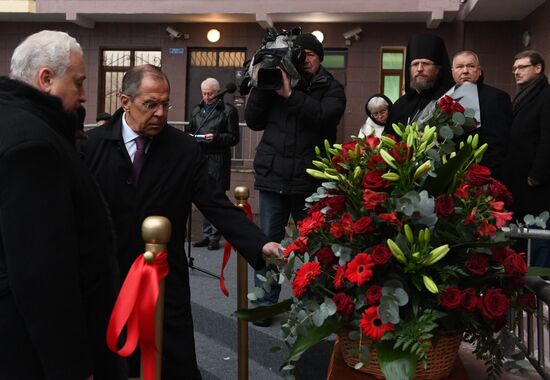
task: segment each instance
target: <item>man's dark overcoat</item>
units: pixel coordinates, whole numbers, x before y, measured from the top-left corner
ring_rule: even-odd
[[[126,379],[125,363],[108,350],[105,340],[106,328],[119,286],[113,227],[106,205],[96,184],[74,149],[74,128],[64,111],[59,98],[47,95],[21,82],[2,77],[0,81],[0,112],[4,116],[0,126],[0,379],[48,379],[65,380],[84,379],[93,373],[95,380]]]
[[[208,160],[208,169],[209,173],[220,185],[225,190],[229,190],[230,186],[231,164],[231,147],[235,145],[239,142],[240,136],[238,113],[235,107],[230,104],[224,102],[223,99],[218,99],[210,112],[206,112],[204,106],[204,101],[193,108],[191,113],[190,124],[187,132],[194,134],[201,135],[210,133],[214,134],[213,141],[199,143]]]
[[[254,224],[249,222],[242,211],[231,204],[221,189],[208,174],[206,158],[194,138],[168,125],[150,142],[137,187],[132,181],[132,163],[122,140],[121,121],[123,112],[120,108],[114,115],[110,123],[91,131],[83,149],[85,160],[97,180],[110,207],[114,221],[118,240],[118,255],[121,273],[125,277],[132,263],[139,254],[143,253],[144,244],[140,232],[142,222],[147,216],[156,215],[167,217],[172,222],[172,237],[168,245],[168,259],[170,271],[166,281],[166,293],[164,323],[163,379],[182,379],[196,372],[196,363],[190,302],[189,276],[184,247],[187,221],[192,201],[206,218],[211,221],[248,261],[253,267],[260,267],[265,264],[261,258],[261,248],[269,241]]]
[[[545,79],[539,83],[513,108],[513,116],[504,174],[505,183],[513,195],[513,210],[516,216],[521,218],[524,214],[529,213],[538,215],[541,211],[550,210],[550,87]],[[527,176],[540,182],[540,186],[532,187],[527,185]]]

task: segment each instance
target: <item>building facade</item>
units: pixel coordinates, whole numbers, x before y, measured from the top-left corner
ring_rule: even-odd
[[[143,63],[159,64],[171,80],[171,109],[169,119],[181,127],[186,120],[192,107],[200,101],[200,82],[209,75],[218,78],[223,86],[229,82],[239,82],[242,76],[244,60],[251,58],[260,45],[268,27],[288,30],[300,25],[305,33],[318,30],[323,33],[326,52],[325,66],[344,84],[348,101],[346,111],[340,125],[338,139],[343,141],[356,132],[365,120],[364,103],[371,94],[382,91],[396,99],[402,86],[404,48],[410,35],[422,32],[437,34],[444,38],[450,55],[465,49],[477,52],[483,67],[486,82],[513,95],[515,89],[511,67],[514,54],[526,48],[536,49],[548,60],[550,56],[550,26],[545,21],[550,15],[550,4],[544,0],[357,0],[335,1],[330,0],[274,1],[249,0],[237,1],[210,0],[201,2],[188,0],[156,1],[128,0],[2,0],[0,6],[0,74],[9,73],[9,60],[14,48],[26,36],[42,29],[63,30],[78,39],[84,51],[87,68],[87,123],[93,123],[98,112],[113,112],[118,105],[116,95],[124,72],[131,66]],[[233,184],[253,186],[251,164],[260,134],[243,128],[241,143],[234,149]],[[224,97],[242,112],[246,99],[237,93]],[[215,43],[207,40],[207,31],[217,29],[221,37]]]

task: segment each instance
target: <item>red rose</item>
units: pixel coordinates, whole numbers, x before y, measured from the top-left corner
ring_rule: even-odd
[[[529,291],[525,291],[522,295],[518,297],[517,302],[518,305],[523,306],[531,311],[535,310],[537,306],[537,303],[535,294]]]
[[[465,310],[469,312],[473,312],[476,308],[478,303],[478,298],[475,289],[471,288],[467,288],[462,291],[462,294],[461,307]]]
[[[385,162],[380,154],[376,154],[372,156],[371,156],[367,164],[367,167],[372,170],[379,169],[380,166],[385,165]]]
[[[337,214],[337,213],[342,211],[345,209],[346,197],[343,195],[337,195],[330,197],[326,198],[326,203],[330,208],[330,212],[328,212],[328,214],[333,215]]]
[[[381,177],[384,173],[377,171],[368,171],[364,177],[361,184],[365,188],[376,190],[380,190],[389,187],[390,182],[385,179]]]
[[[366,303],[369,305],[375,305],[379,303],[381,299],[382,295],[382,287],[378,285],[372,285],[367,289],[366,294]]]
[[[490,169],[484,166],[476,164],[471,164],[467,172],[466,176],[466,180],[473,186],[481,186],[491,182],[492,178],[490,177],[491,173],[490,174]]]
[[[507,256],[513,253],[515,253],[512,249],[508,247],[503,246],[501,247],[492,247],[491,250],[491,260],[499,264],[502,264]]]
[[[371,256],[375,264],[379,265],[383,265],[390,261],[392,257],[392,255],[390,251],[387,246],[382,244],[378,244],[378,245],[373,246],[371,250]]]
[[[448,110],[453,103],[454,101],[450,96],[446,95],[445,95],[437,101],[437,103],[440,108],[442,112],[449,112],[445,110]]]
[[[363,206],[364,206],[366,210],[373,210],[379,205],[387,199],[387,193],[376,192],[369,189],[365,189],[363,193]]]
[[[452,215],[454,211],[455,204],[452,197],[448,194],[444,194],[437,197],[435,201],[435,210],[438,217],[442,218],[446,218]]]
[[[506,274],[513,276],[523,276],[527,271],[527,265],[523,254],[519,254],[514,252],[512,252],[504,259],[503,264]]]
[[[451,111],[453,114],[458,112],[459,113],[464,113],[464,111],[465,111],[463,107],[460,103],[456,102],[454,102],[451,106]]]
[[[352,299],[344,293],[337,293],[332,299],[335,304],[337,309],[337,313],[341,315],[347,319],[352,315],[355,308]]]
[[[488,193],[496,200],[505,202],[505,204],[510,204],[512,201],[512,196],[510,192],[508,190],[505,185],[504,185],[500,182],[496,180],[492,179],[492,180],[488,188]]]
[[[328,247],[322,247],[317,251],[316,255],[315,255],[317,259],[323,266],[324,267],[332,267],[332,265],[336,264],[337,260],[337,259],[332,250]]]
[[[447,287],[439,296],[439,300],[443,308],[447,310],[457,309],[461,304],[462,296],[462,292],[458,288],[454,287]]]
[[[480,254],[478,255],[470,256],[467,260],[465,264],[466,269],[471,273],[475,275],[483,275],[486,273],[489,263],[489,259],[487,255]]]
[[[372,220],[373,219],[368,216],[364,216],[357,221],[353,224],[353,229],[354,233],[358,234],[362,234],[373,231],[374,230],[374,226],[372,224]]]
[[[502,289],[490,288],[479,300],[479,304],[478,306],[482,313],[487,319],[494,320],[499,320],[505,316],[510,306],[510,301],[502,291]]]

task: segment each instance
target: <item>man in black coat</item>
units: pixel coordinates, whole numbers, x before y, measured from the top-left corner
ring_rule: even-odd
[[[428,34],[419,34],[411,37],[408,42],[405,65],[405,94],[398,99],[392,107],[385,129],[386,133],[395,134],[391,124],[398,123],[409,124],[417,120],[424,109],[433,101],[438,99],[446,93],[453,85],[448,54],[443,40],[439,36]]]
[[[143,252],[140,230],[142,222],[147,216],[156,215],[167,217],[171,222],[174,233],[167,247],[170,271],[166,279],[162,374],[163,380],[178,379],[201,379],[196,361],[190,300],[189,275],[184,248],[186,225],[192,201],[255,268],[265,265],[263,258],[278,254],[279,244],[271,243],[258,227],[248,220],[243,212],[229,201],[222,190],[208,174],[207,160],[193,137],[168,125],[167,121],[170,96],[170,87],[168,79],[160,69],[151,65],[133,67],[124,75],[120,97],[122,106],[113,116],[109,123],[90,131],[88,139],[83,146],[83,153],[87,164],[96,178],[109,205],[116,228],[118,247],[118,257],[121,273],[125,277],[135,258]],[[130,364],[130,376],[139,375],[139,357],[134,354]],[[141,172],[136,173],[137,160],[142,162]]]
[[[545,63],[541,55],[535,51],[529,50],[517,54],[514,59],[513,71],[518,91],[512,102],[513,108],[513,117],[504,174],[505,183],[513,195],[513,203],[514,219],[522,221],[526,214],[537,215],[544,211],[550,211],[550,130],[549,126],[550,118],[550,89],[547,78],[544,74]],[[550,267],[550,240],[532,240],[531,265]]]
[[[23,379],[108,380],[127,379],[125,363],[108,350],[105,340],[107,326],[118,288],[118,269],[116,261],[113,226],[104,201],[96,184],[74,149],[74,119],[69,117],[85,99],[83,84],[85,72],[82,50],[76,40],[63,32],[43,31],[29,37],[15,49],[11,62],[11,78],[0,77],[0,112],[5,116],[0,124],[0,376],[2,380]]]
[[[237,110],[230,104],[224,102],[223,97],[219,97],[220,84],[215,78],[207,78],[201,84],[202,102],[192,109],[190,123],[187,131],[195,136],[207,158],[208,164],[208,172],[216,181],[221,188],[226,191],[230,189],[231,159],[231,152],[230,148],[239,142],[239,124]],[[203,216],[203,239],[193,244],[196,248],[207,246],[209,250],[218,250],[221,234],[215,226]]]
[[[320,65],[324,56],[323,46],[313,34],[301,34],[294,40],[295,44],[302,47],[305,52],[305,63],[299,68],[306,82],[303,88],[291,88],[287,73],[282,72],[283,84],[279,90],[263,90],[252,88],[245,111],[245,118],[249,128],[256,131],[263,131],[263,136],[257,148],[254,162],[255,176],[255,188],[260,191],[260,217],[262,230],[275,242],[283,239],[290,214],[296,223],[306,216],[305,199],[316,190],[321,183],[307,174],[305,169],[313,167],[312,162],[315,158],[314,146],[322,146],[326,138],[331,144],[335,142],[338,124],[344,112],[346,103],[345,91],[340,83]],[[274,281],[271,285],[271,291],[255,303],[263,305],[276,303],[280,292],[280,285]],[[258,274],[264,275],[273,268],[263,268]],[[255,324],[269,325],[271,321],[265,320]],[[256,277],[256,286],[262,287],[263,283]]]
[[[460,51],[453,57],[452,66],[452,75],[455,82],[458,87],[466,82],[476,84],[479,115],[477,121],[478,127],[468,134],[479,134],[480,138],[480,145],[484,143],[488,143],[488,149],[485,153],[481,163],[490,169],[493,177],[502,181],[502,171],[508,143],[509,143],[509,134],[512,117],[512,107],[509,95],[503,91],[483,83],[483,78],[482,69],[477,54],[471,51]],[[463,139],[468,136],[464,136],[460,138]]]

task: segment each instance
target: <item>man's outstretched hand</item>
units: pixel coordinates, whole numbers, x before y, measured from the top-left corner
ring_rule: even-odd
[[[278,243],[274,242],[270,242],[265,244],[262,248],[262,257],[266,263],[271,262],[275,262],[283,259],[283,247]]]

